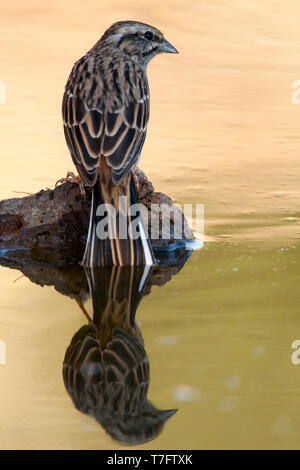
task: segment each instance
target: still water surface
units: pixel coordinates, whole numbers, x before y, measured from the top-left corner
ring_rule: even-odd
[[[94,1],[47,1],[42,4],[31,0],[1,5],[1,17],[5,34],[1,42],[1,79],[7,83],[7,104],[0,106],[1,129],[0,198],[15,197],[15,191],[33,192],[52,185],[72,167],[61,128],[60,105],[63,87],[73,62],[86,52],[108,25],[119,19],[137,19],[158,26],[181,53],[175,57],[161,56],[150,64],[149,73],[152,105],[150,127],[140,165],[159,191],[167,193],[179,203],[205,203],[205,244],[201,250],[194,252],[177,274],[158,277],[141,301],[135,317],[150,366],[150,382],[147,398],[159,410],[179,409],[168,419],[158,437],[140,446],[147,449],[275,448],[300,448],[300,366],[292,363],[292,342],[300,338],[300,282],[299,139],[300,107],[291,103],[292,82],[300,78],[299,57],[300,32],[297,19],[300,14],[299,2],[269,1],[192,1],[183,5],[181,1],[151,2],[111,1],[109,7]],[[0,448],[5,449],[115,449],[123,447],[111,438],[95,419],[75,409],[63,381],[63,362],[72,338],[89,321],[78,304],[78,294],[85,300],[88,285],[83,272],[75,294],[69,274],[48,270],[41,263],[33,272],[3,258],[0,273],[0,340],[6,344],[5,364],[0,364]],[[87,298],[86,310],[93,315],[92,301]]]

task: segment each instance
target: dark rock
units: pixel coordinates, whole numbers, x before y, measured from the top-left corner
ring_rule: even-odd
[[[0,201],[0,249],[12,249],[19,248],[65,250],[68,256],[80,260],[83,254],[88,227],[91,196],[90,190],[84,197],[80,192],[79,185],[72,183],[66,182],[53,189],[42,190],[35,194],[21,198],[16,198]],[[164,246],[174,242],[178,238],[174,229],[174,214],[182,216],[182,223],[185,229],[182,239],[194,239],[193,233],[178,208],[172,205],[172,200],[161,192],[155,192],[152,184],[141,170],[136,170],[136,178],[139,202],[147,207],[149,215],[148,219],[149,235],[154,227],[159,235],[159,239],[152,239],[153,248]],[[170,237],[165,237],[161,225],[165,217],[170,217]],[[150,214],[151,204],[166,205],[161,212],[154,210],[155,220],[151,221]],[[169,215],[167,208],[172,209]]]

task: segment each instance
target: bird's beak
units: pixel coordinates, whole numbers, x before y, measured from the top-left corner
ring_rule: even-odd
[[[161,421],[164,422],[166,421],[174,415],[178,410],[179,409],[171,409],[169,410],[159,410],[159,416]]]
[[[167,40],[163,40],[165,41],[160,45],[160,48],[159,48],[161,52],[172,53],[174,53],[178,54],[179,53],[175,47],[170,44]]]

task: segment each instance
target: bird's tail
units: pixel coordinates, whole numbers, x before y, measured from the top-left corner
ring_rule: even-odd
[[[138,204],[133,178],[131,174],[126,177],[120,184],[116,185],[112,183],[111,178],[105,178],[105,174],[101,173],[98,178],[97,182],[92,189],[92,201],[88,234],[84,256],[82,262],[83,265],[89,267],[118,265],[123,266],[136,266],[151,265],[155,264],[155,260],[151,245],[141,217],[131,215],[130,207],[134,204]]]

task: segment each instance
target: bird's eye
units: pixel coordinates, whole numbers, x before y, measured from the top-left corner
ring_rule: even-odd
[[[153,38],[153,33],[150,31],[146,31],[144,35],[147,40],[152,40]]]

